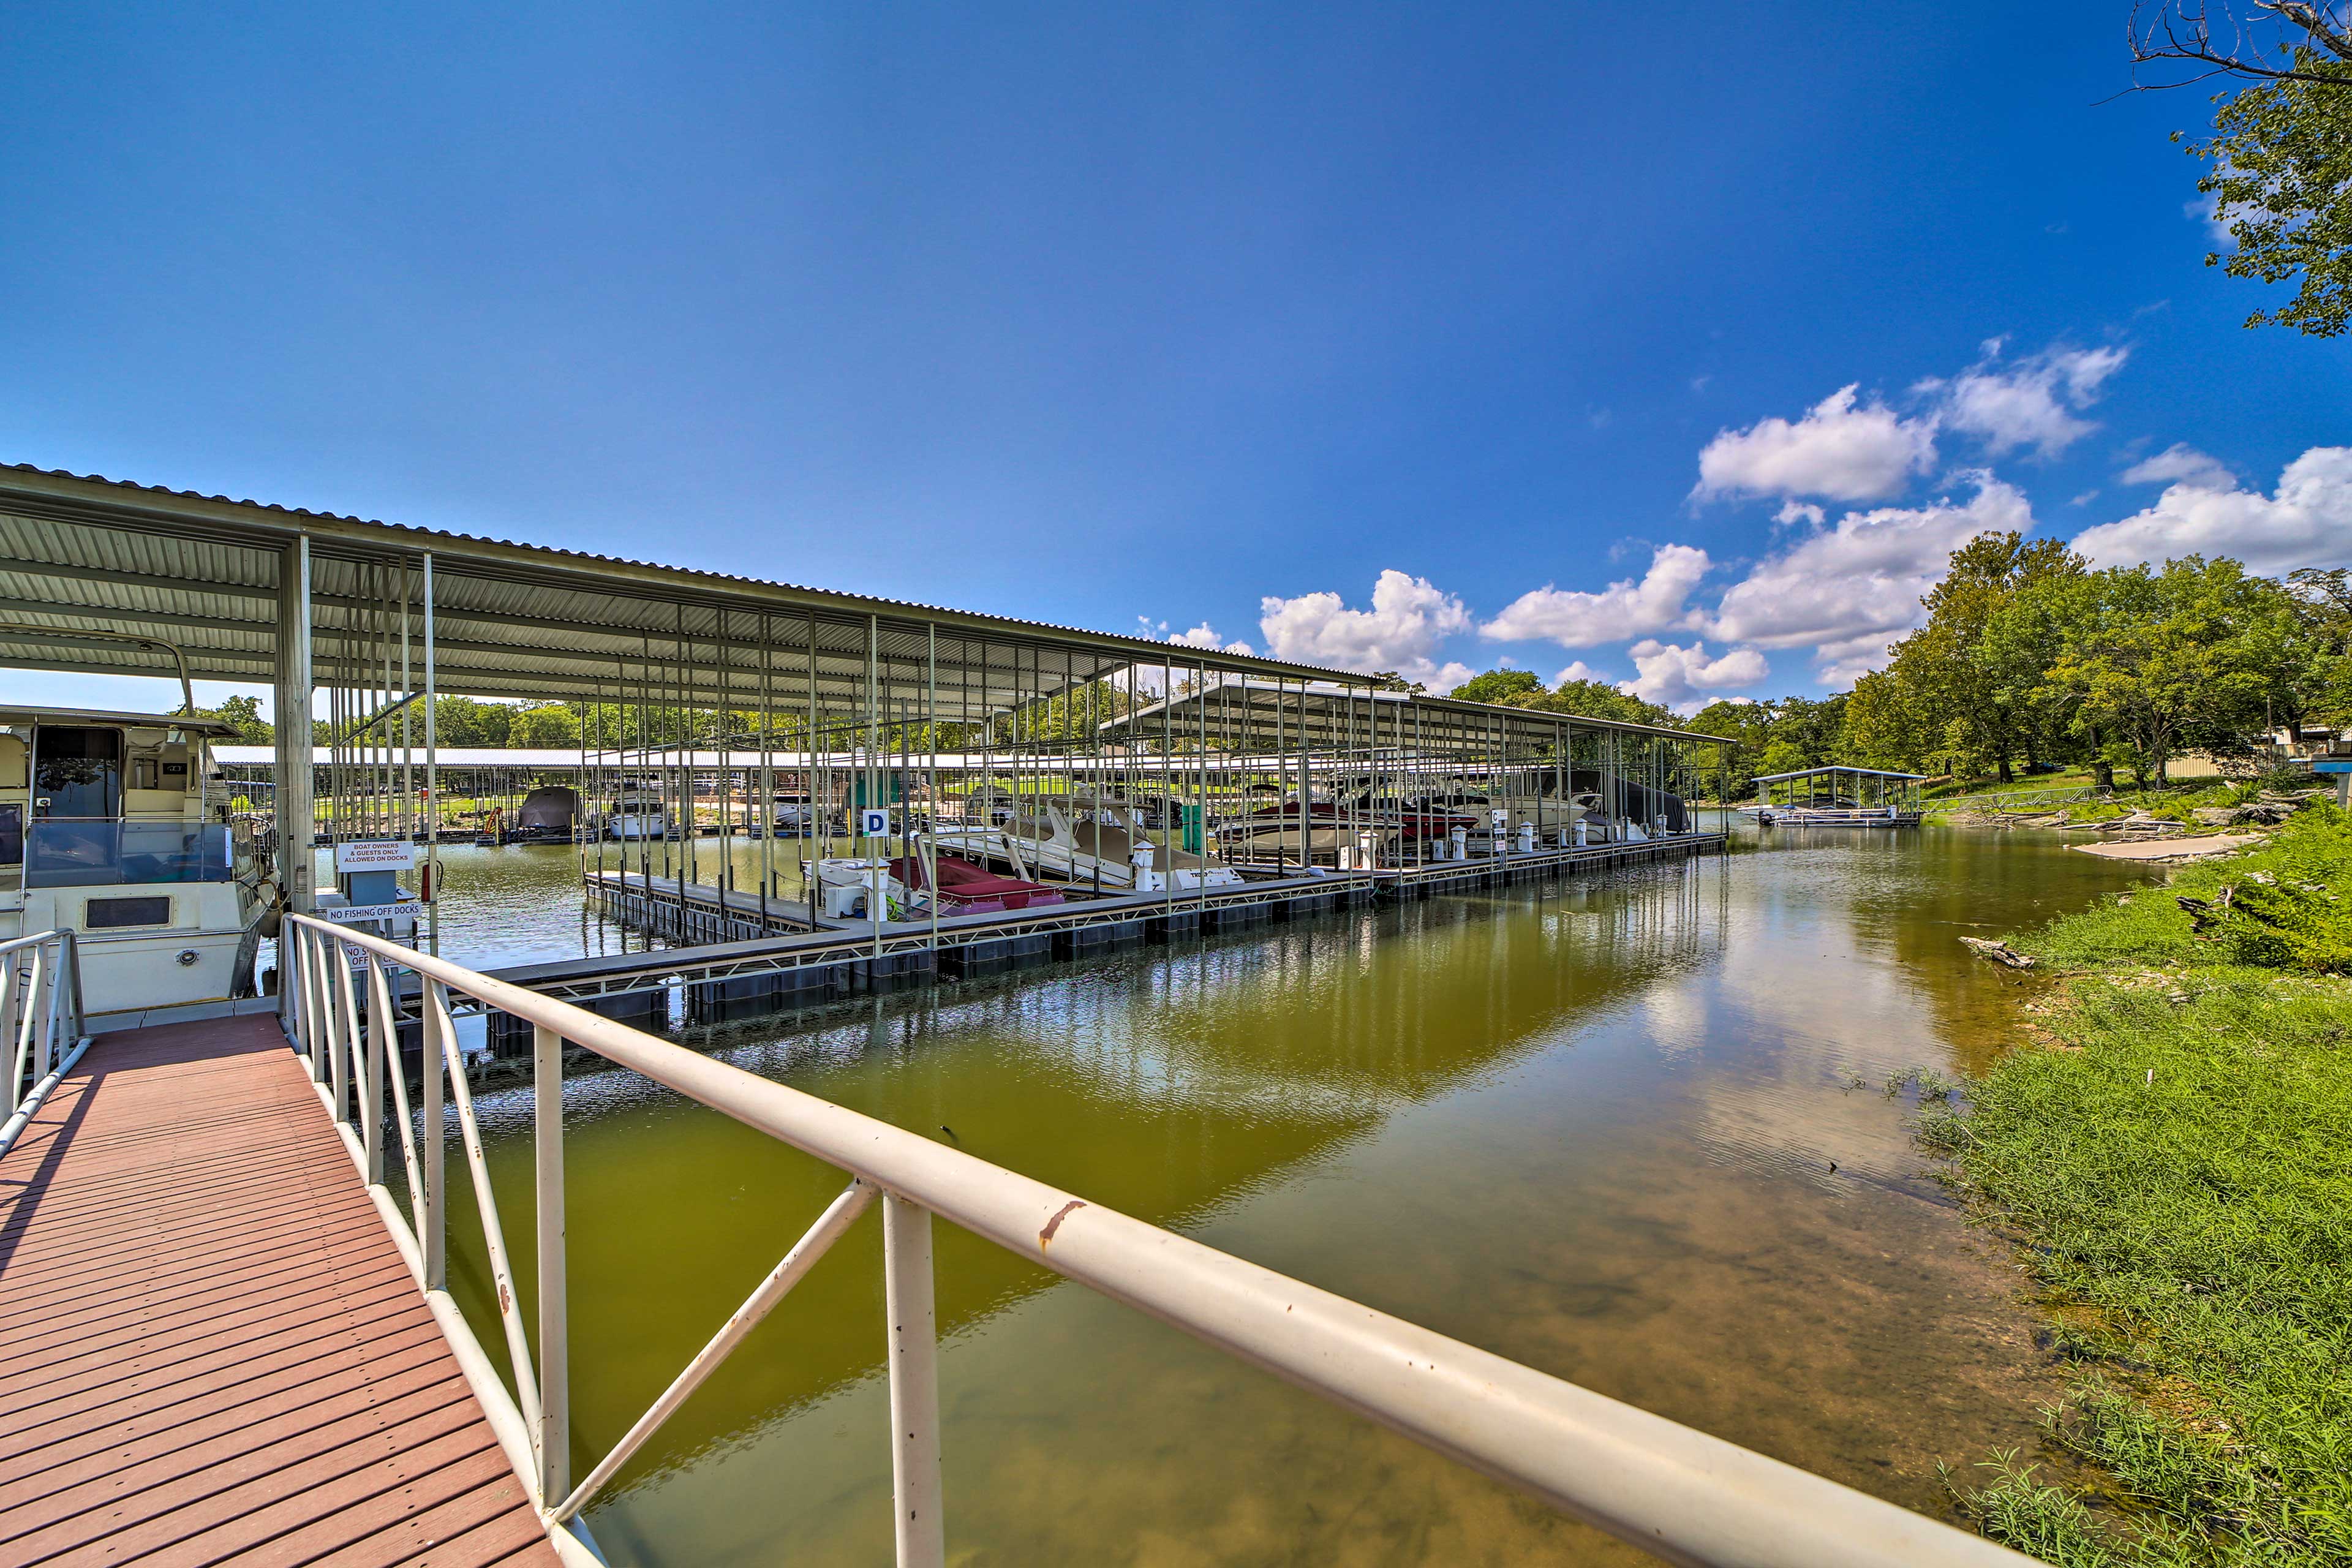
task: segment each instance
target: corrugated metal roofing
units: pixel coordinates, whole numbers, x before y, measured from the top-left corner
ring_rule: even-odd
[[[1423,714],[1450,716],[1455,728],[1502,725],[1516,743],[1529,737],[1541,742],[1564,726],[1706,743],[1721,748],[1736,743],[1726,738],[1685,730],[1511,706],[1323,682],[1285,689],[1255,681],[1240,680],[1211,684],[1200,691],[1179,695],[1171,702],[1154,701],[1099,725],[1105,737],[1123,735],[1132,724],[1148,733],[1154,723],[1171,723],[1179,736],[1205,719],[1212,735],[1237,726],[1254,733],[1274,733],[1286,724],[1295,728],[1302,716],[1321,742],[1363,746],[1375,730],[1363,707],[1349,704],[1410,705]],[[1390,745],[1391,726],[1402,721],[1383,710],[1377,721],[1381,746]]]
[[[315,639],[321,673],[385,657],[383,646],[361,647],[399,590],[393,579],[426,551],[434,554],[441,689],[492,695],[593,696],[651,650],[659,665],[686,651],[679,701],[757,703],[760,672],[749,658],[759,615],[805,686],[813,637],[819,695],[846,698],[866,671],[867,617],[875,619],[880,660],[904,668],[926,661],[936,636],[946,700],[966,689],[974,710],[1136,663],[1318,679],[1341,672],[973,612],[186,491],[18,464],[0,468],[0,618],[15,624],[1,648],[32,647],[36,653],[9,661],[29,667],[142,673],[151,664],[134,649],[92,648],[71,641],[76,626],[135,625],[184,644],[199,673],[218,679],[267,680],[272,668],[278,550],[298,534],[312,539]],[[901,669],[885,678],[899,700],[928,687]]]

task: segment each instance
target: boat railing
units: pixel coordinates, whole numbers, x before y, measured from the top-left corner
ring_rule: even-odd
[[[1673,1563],[1766,1568],[1936,1568],[2029,1562],[1981,1538],[1202,1245],[936,1142],[573,1006],[361,931],[289,913],[289,1029],[347,1145],[562,1553],[586,1562],[573,1531],[583,1510],[869,1207],[881,1206],[897,1561],[903,1568],[940,1568],[946,1559],[931,1226],[933,1215],[1382,1425]],[[634,1072],[835,1167],[848,1184],[611,1449],[576,1480],[572,1478],[562,1096],[565,1054],[573,1048]],[[537,1334],[527,1332],[455,1031],[453,993],[531,1026]],[[509,1394],[446,1291],[444,1088],[456,1114],[516,1389]],[[415,1123],[396,1062],[400,970],[415,974],[423,1060]],[[394,1130],[413,1203],[404,1215],[384,1182],[387,1127]]]
[[[4,1123],[0,1123],[0,1156],[8,1152],[34,1115],[87,1048],[79,953],[73,931],[54,930],[0,942],[0,1047],[8,1053]]]

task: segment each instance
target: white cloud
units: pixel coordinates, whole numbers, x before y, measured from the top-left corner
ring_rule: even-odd
[[[2126,483],[2181,483],[2195,489],[2226,490],[2237,488],[2236,476],[2217,459],[2183,443],[2177,443],[2160,453],[2144,459],[2125,470],[2120,479]]]
[[[1572,649],[1623,640],[1685,625],[1688,618],[1685,601],[1710,566],[1704,550],[1675,544],[1658,546],[1642,580],[1619,580],[1600,592],[1561,591],[1550,585],[1524,594],[1480,629],[1486,638],[1510,641],[1545,639]]]
[[[1555,675],[1550,683],[1553,688],[1570,681],[1583,681],[1605,679],[1606,678],[1581,660],[1576,660]]]
[[[1850,384],[1824,399],[1795,422],[1770,416],[1744,430],[1718,432],[1700,454],[1700,480],[1694,493],[1700,500],[1738,495],[1817,495],[1847,501],[1884,499],[1902,491],[1914,473],[1930,470],[1936,460],[1934,418],[1905,420],[1877,401],[1857,407],[1858,384]]]
[[[1470,629],[1473,618],[1462,602],[1424,580],[1391,568],[1381,572],[1374,588],[1370,611],[1348,608],[1339,594],[1324,590],[1286,599],[1271,595],[1262,598],[1260,626],[1274,658],[1364,672],[1391,671],[1440,691],[1470,679],[1475,671],[1456,661],[1439,662],[1434,656],[1445,637]]]
[[[2222,212],[2218,194],[2201,195],[2183,204],[2184,217],[2200,222],[2205,227],[2209,239],[2219,248],[2227,248],[2234,246],[2235,238]]]
[[[1181,633],[1169,637],[1166,640],[1178,646],[1217,650],[1246,656],[1255,656],[1255,648],[1248,643],[1241,640],[1224,641],[1206,622]]]
[[[2168,488],[2151,507],[2129,518],[2085,530],[2073,543],[2098,566],[2160,562],[2192,553],[2231,556],[2257,573],[2276,574],[2300,567],[2352,564],[2352,446],[2311,447],[2285,467],[2273,494],[2181,480]]]
[[[2128,359],[2129,349],[2116,347],[2085,350],[2049,349],[2003,368],[1998,363],[2002,340],[1989,341],[1983,361],[1948,383],[1934,379],[1920,384],[1918,391],[1939,395],[1944,425],[1981,437],[1994,456],[2029,446],[2044,457],[2054,457],[2098,426],[2075,416],[2095,402],[2105,383]]]
[[[1849,513],[1760,562],[1725,595],[1706,629],[1720,639],[1772,647],[1813,646],[1818,667],[1846,676],[1884,661],[1884,644],[1924,621],[1920,596],[1944,574],[1950,552],[1982,531],[2030,531],[2034,521],[2023,493],[1981,470],[1965,476],[1976,492],[1965,504],[1944,499],[1921,508],[1884,508]]]
[[[1638,670],[1636,678],[1617,683],[1621,690],[1688,713],[1704,704],[1706,691],[1752,685],[1765,678],[1769,670],[1764,655],[1753,648],[1731,649],[1714,658],[1707,658],[1703,641],[1684,647],[1644,638],[1628,650]]]

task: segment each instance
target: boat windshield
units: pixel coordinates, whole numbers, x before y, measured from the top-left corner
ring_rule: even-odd
[[[235,879],[234,851],[228,825],[177,822],[131,822],[50,816],[25,825],[22,852],[26,887],[48,888],[229,881]],[[10,847],[0,837],[0,850]]]

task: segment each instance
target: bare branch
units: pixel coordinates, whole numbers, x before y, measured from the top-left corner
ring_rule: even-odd
[[[2244,0],[2248,11],[2242,16],[2233,0],[2134,0],[2126,28],[2136,90],[2169,89],[2192,85],[2219,74],[2264,81],[2296,81],[2339,90],[2352,90],[2352,79],[2339,72],[2310,69],[2296,61],[2305,48],[2352,64],[2352,20],[2347,20],[2347,0]],[[2205,68],[2168,79],[2143,80],[2140,67],[2189,64]]]

